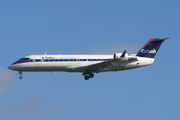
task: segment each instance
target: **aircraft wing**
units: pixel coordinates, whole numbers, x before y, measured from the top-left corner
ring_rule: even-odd
[[[86,66],[78,67],[74,68],[74,70],[78,70],[79,72],[79,70],[83,72],[88,71],[97,72],[97,73],[101,71],[101,69],[103,69],[112,65],[112,62],[118,61],[114,59],[112,60],[110,60],[99,63]]]
[[[79,72],[79,70],[83,72],[88,71],[97,72],[97,73],[101,71],[101,69],[105,69],[104,68],[114,65],[111,63],[116,62],[121,63],[122,62],[126,62],[122,60],[124,59],[123,58],[125,57],[126,50],[125,50],[120,57],[120,59],[114,59],[106,61],[99,63],[86,66],[78,67],[74,68],[74,70],[78,70]],[[130,60],[137,60],[137,58],[133,58]]]

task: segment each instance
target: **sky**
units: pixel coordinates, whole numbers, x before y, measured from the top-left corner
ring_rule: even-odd
[[[171,1],[167,0],[153,0],[149,1],[139,0],[84,0],[29,0],[19,0],[15,1],[11,0],[0,0],[0,50],[1,52],[0,57],[1,61],[0,68],[0,119],[3,120],[57,120],[61,119],[66,120],[115,120],[119,119],[126,120],[180,120],[180,74],[179,65],[177,62],[180,58],[179,54],[180,48],[180,38],[179,34],[180,28],[180,0],[175,0]],[[141,47],[151,38],[165,38],[167,37],[173,37],[163,43],[156,56],[156,60],[152,65],[136,69],[116,72],[110,72],[95,74],[95,78],[85,81],[81,73],[52,72],[54,73],[44,72],[24,72],[20,81],[18,72],[7,69],[10,64],[27,55],[36,54],[108,54],[121,53],[125,50],[130,54],[136,54]]]

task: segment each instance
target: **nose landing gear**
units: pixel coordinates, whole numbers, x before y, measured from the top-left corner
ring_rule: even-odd
[[[22,73],[22,71],[19,71],[20,76],[19,79],[22,79],[23,78]]]

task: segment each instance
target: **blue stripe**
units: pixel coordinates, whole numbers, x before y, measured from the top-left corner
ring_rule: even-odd
[[[100,61],[111,60],[113,59],[31,59],[28,61],[17,61],[14,63],[28,62],[63,62],[70,61],[74,62],[79,61]]]

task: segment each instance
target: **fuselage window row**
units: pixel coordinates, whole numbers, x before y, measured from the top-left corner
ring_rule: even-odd
[[[103,61],[106,59],[30,59],[30,62],[57,62],[62,61],[60,62],[66,61],[64,62],[69,61]]]

